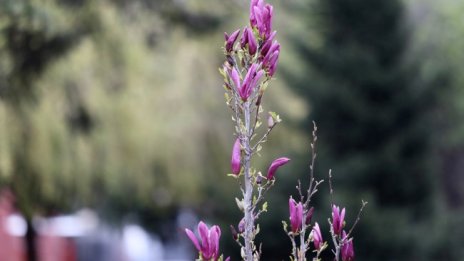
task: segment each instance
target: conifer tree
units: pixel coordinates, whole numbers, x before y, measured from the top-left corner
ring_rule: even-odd
[[[313,120],[318,124],[320,135],[321,164],[320,171],[332,168],[334,173],[334,183],[339,197],[348,202],[358,199],[360,195],[371,203],[359,232],[357,246],[360,260],[420,260],[425,260],[424,242],[419,235],[428,234],[425,224],[430,220],[433,207],[432,199],[435,192],[430,150],[430,142],[433,137],[430,112],[434,105],[435,86],[418,84],[415,77],[418,64],[405,59],[410,36],[404,22],[405,11],[402,1],[322,0],[311,6],[311,14],[316,16],[317,25],[312,27],[320,39],[295,38],[298,50],[306,64],[304,77],[292,75],[288,79],[299,93],[309,101],[311,112],[304,124],[309,134]]]

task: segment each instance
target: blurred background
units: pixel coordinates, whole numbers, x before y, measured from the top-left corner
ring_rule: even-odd
[[[31,260],[133,261],[194,260],[196,253],[182,228],[194,229],[199,220],[222,227],[221,252],[239,261],[239,249],[227,228],[241,220],[233,199],[240,195],[236,181],[228,177],[234,129],[223,96],[222,79],[217,69],[223,62],[223,31],[231,32],[248,24],[248,0],[0,0],[0,211],[0,261]],[[263,260],[287,260],[291,246],[280,221],[288,219],[288,196],[296,194],[296,179],[307,180],[311,155],[309,147],[313,120],[318,124],[316,178],[328,180],[328,170],[332,169],[336,203],[347,208],[347,226],[351,226],[363,199],[369,203],[354,234],[357,260],[461,260],[464,255],[464,90],[464,50],[464,0],[402,0],[269,0],[274,6],[277,37],[282,46],[279,69],[265,99],[265,108],[278,112],[284,120],[273,133],[261,156],[252,163],[264,172],[271,160],[279,156],[289,156],[293,162],[279,170],[277,184],[269,194],[269,212],[261,217],[259,241],[263,241]],[[322,226],[323,235],[327,240],[330,199],[326,181],[314,199],[316,218]]]

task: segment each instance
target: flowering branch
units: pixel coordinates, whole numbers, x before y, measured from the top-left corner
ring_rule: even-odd
[[[332,239],[335,249],[332,251],[334,255],[335,261],[339,261],[341,256],[341,261],[354,261],[355,253],[354,255],[353,239],[350,235],[359,221],[361,215],[364,208],[368,202],[362,200],[362,204],[355,221],[347,234],[343,228],[345,225],[345,207],[340,212],[340,208],[333,203],[333,195],[332,178],[331,171],[329,171],[329,185],[330,189],[332,212],[332,222],[329,218],[328,222],[330,226],[330,231]]]
[[[276,158],[270,165],[265,176],[251,166],[251,161],[254,155],[258,154],[274,128],[282,119],[275,113],[270,111],[267,121],[267,130],[258,139],[258,130],[262,124],[260,115],[263,110],[261,105],[264,94],[276,71],[280,52],[280,44],[275,40],[276,32],[272,30],[273,7],[264,0],[251,0],[250,7],[250,26],[235,31],[230,34],[225,33],[224,53],[226,58],[223,66],[219,70],[224,79],[225,99],[228,106],[232,112],[232,119],[235,124],[235,141],[232,147],[231,166],[231,174],[227,175],[238,179],[243,198],[235,198],[239,210],[243,212],[243,216],[236,229],[234,225],[230,226],[233,237],[240,247],[242,259],[246,261],[259,261],[261,254],[261,243],[258,248],[255,243],[256,236],[259,232],[259,225],[255,224],[261,214],[267,211],[267,203],[264,199],[265,195],[276,182],[275,174],[280,167],[288,163],[291,159],[284,157]],[[290,231],[286,222],[282,221],[284,230],[290,238],[292,245],[292,253],[291,260],[298,261],[306,261],[306,256],[312,241],[314,248],[315,256],[312,261],[320,261],[320,255],[329,245],[324,240],[318,223],[311,224],[314,208],[310,206],[311,200],[323,180],[314,179],[315,161],[316,157],[317,127],[313,121],[314,126],[311,145],[311,158],[308,188],[303,195],[302,182],[298,180],[299,201],[289,197]],[[329,221],[334,250],[335,260],[339,261],[340,255],[343,261],[354,261],[353,239],[350,235],[358,222],[363,209],[368,202],[364,202],[352,227],[347,234],[343,229],[344,225],[345,209],[340,210],[331,199],[332,217]],[[199,261],[222,261],[223,255],[219,256],[219,240],[221,232],[218,226],[214,226],[210,229],[201,221],[198,227],[201,242],[190,229],[186,229],[185,232],[199,252]],[[331,198],[333,200],[332,178],[329,170],[329,182]]]
[[[290,197],[289,204],[291,231],[287,231],[287,224],[283,220],[284,230],[290,238],[292,245],[292,255],[291,259],[295,261],[306,261],[306,254],[310,248],[310,243],[313,242],[315,255],[313,261],[320,261],[319,256],[328,246],[327,242],[324,242],[320,228],[317,222],[311,227],[311,219],[313,215],[314,209],[310,204],[312,196],[318,191],[318,187],[324,180],[317,181],[314,177],[315,162],[316,156],[317,126],[313,121],[314,128],[312,133],[310,173],[309,186],[304,195],[300,179],[296,187],[300,197],[299,203]],[[332,177],[331,170],[329,170],[329,184],[331,200],[332,215],[332,219],[328,219],[332,241],[334,248],[332,251],[336,261],[340,261],[340,256],[342,261],[354,261],[353,238],[349,236],[360,219],[360,216],[367,202],[362,201],[362,206],[355,222],[347,234],[343,229],[345,225],[345,207],[341,211],[339,207],[333,204],[333,196]],[[306,237],[306,230],[312,228],[310,234]],[[297,238],[299,241],[299,246],[296,245]]]
[[[237,239],[243,238],[242,251],[242,258],[247,261],[259,260],[261,252],[256,248],[254,240],[259,230],[255,224],[256,219],[267,210],[267,204],[264,200],[265,193],[273,186],[277,169],[288,162],[288,158],[283,157],[273,161],[265,177],[259,172],[251,167],[251,158],[261,150],[261,144],[265,142],[275,126],[280,120],[278,115],[271,112],[268,121],[267,131],[252,145],[258,129],[262,125],[260,118],[262,97],[276,71],[280,50],[280,44],[275,40],[276,32],[272,30],[273,7],[262,0],[251,0],[250,7],[250,26],[246,26],[243,31],[237,30],[230,34],[225,33],[225,43],[224,48],[226,60],[220,71],[224,78],[224,83],[226,103],[231,109],[234,116],[236,141],[233,147],[231,164],[232,176],[238,179],[243,176],[243,181],[240,185],[243,198],[237,201],[239,208],[245,214],[239,225]]]

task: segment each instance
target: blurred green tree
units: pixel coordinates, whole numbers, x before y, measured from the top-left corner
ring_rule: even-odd
[[[32,153],[33,141],[35,135],[31,117],[36,102],[35,83],[55,58],[62,56],[72,50],[83,36],[90,32],[91,28],[88,20],[84,19],[78,24],[68,24],[63,26],[63,17],[57,16],[55,12],[65,8],[60,8],[55,4],[45,6],[36,1],[12,1],[8,0],[0,2],[0,20],[2,21],[0,35],[0,53],[3,61],[0,65],[0,99],[7,104],[7,114],[16,124],[17,135],[14,148],[11,152],[12,163],[10,168],[12,175],[1,174],[1,184],[9,187],[14,191],[17,206],[24,215],[28,224],[26,238],[29,260],[36,261],[35,242],[35,232],[32,225],[33,214],[65,208],[69,203],[66,198],[56,197],[50,197],[45,191],[46,181],[43,176],[39,175],[33,166]],[[74,15],[86,14],[81,11]],[[71,13],[71,10],[63,10],[63,12]]]
[[[179,205],[192,206],[195,201],[200,209],[200,200],[208,196],[207,188],[223,176],[217,176],[218,161],[209,155],[213,151],[224,153],[229,137],[220,131],[224,125],[210,126],[213,119],[227,118],[209,108],[222,105],[220,98],[211,102],[211,89],[221,97],[220,81],[207,81],[216,78],[216,66],[208,66],[220,53],[209,52],[211,39],[208,33],[218,28],[222,16],[208,9],[224,10],[224,5],[213,2],[131,1],[92,1],[60,0],[47,2],[7,0],[0,3],[0,130],[0,184],[14,189],[19,210],[25,215],[30,227],[27,234],[30,260],[34,260],[34,232],[30,223],[34,215],[45,216],[85,206],[94,207],[105,213],[109,221],[121,222],[127,213],[140,214],[140,223],[172,237],[172,229],[157,229],[168,220],[172,223]],[[214,176],[207,182],[201,182],[204,176]],[[211,164],[203,163],[207,157]]]
[[[438,88],[446,84],[446,77],[438,77],[426,82],[418,80],[417,60],[408,59],[407,52],[411,37],[410,32],[405,22],[406,14],[402,1],[323,0],[310,5],[315,19],[307,22],[316,37],[309,39],[296,38],[296,47],[306,61],[305,69],[308,73],[303,77],[289,73],[287,77],[297,91],[309,100],[311,107],[311,113],[304,125],[309,134],[313,119],[318,125],[321,151],[319,159],[323,169],[333,168],[336,200],[350,208],[350,220],[354,220],[359,199],[363,198],[370,202],[366,215],[355,233],[355,245],[360,260],[433,260],[434,248],[423,238],[436,214],[435,203],[437,176],[432,174],[435,166],[430,145],[434,138],[433,117],[432,110],[436,108]]]

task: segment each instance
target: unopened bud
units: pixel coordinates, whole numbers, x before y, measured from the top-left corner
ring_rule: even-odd
[[[238,239],[238,233],[234,226],[232,225],[230,225],[230,227],[233,239],[236,240]]]
[[[230,36],[226,33],[224,33],[225,41],[226,39],[225,47],[226,51],[230,53],[233,49],[234,44],[240,33],[240,30],[237,30],[230,35]]]
[[[306,217],[305,224],[308,225],[312,222],[311,221],[314,211],[314,207],[311,207],[306,214]]]
[[[238,231],[239,233],[243,233],[245,230],[245,222],[244,218],[242,218],[238,225]]]
[[[269,115],[267,123],[268,123],[268,128],[272,128],[275,124],[275,122],[272,116],[270,115]]]

